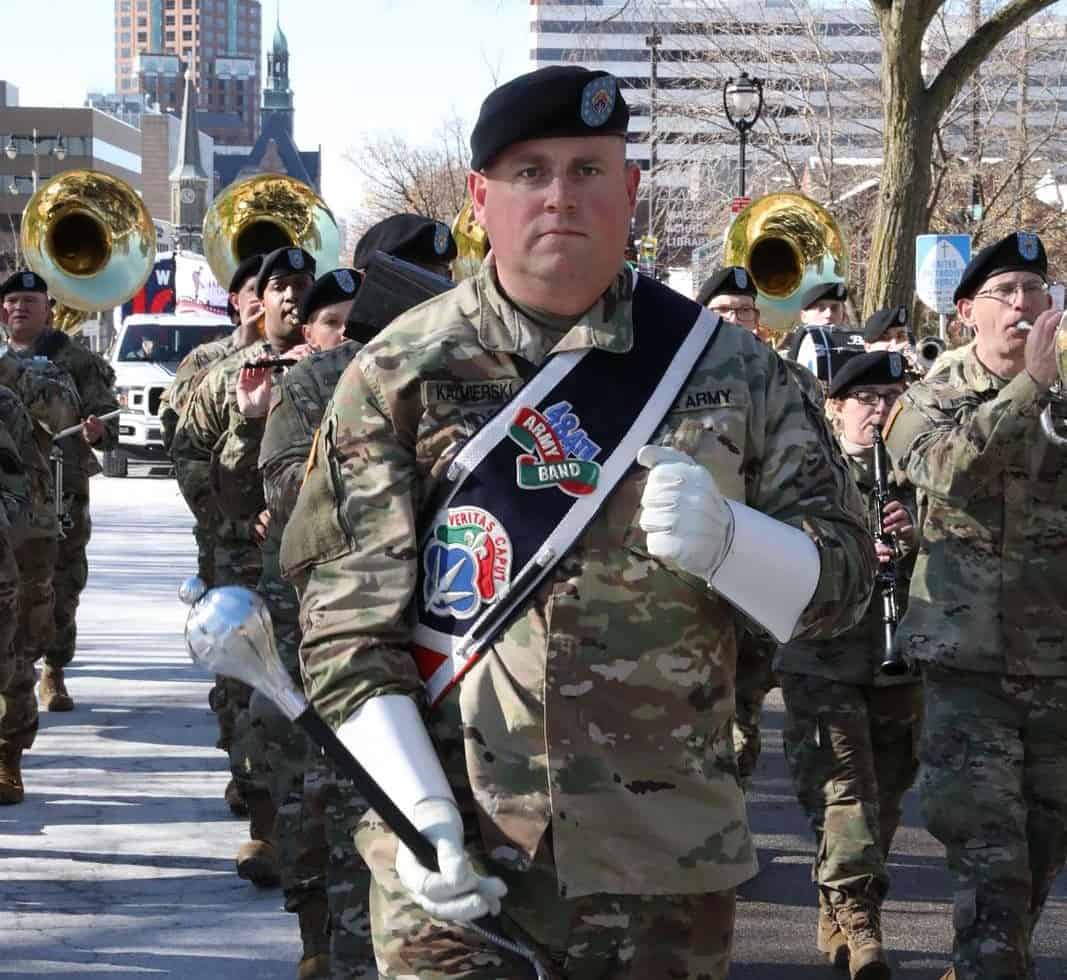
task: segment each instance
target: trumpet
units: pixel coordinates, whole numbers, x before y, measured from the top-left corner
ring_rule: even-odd
[[[1056,332],[1055,339],[1058,367],[1058,378],[1050,390],[1054,400],[1062,402],[1067,400],[1067,331],[1067,313],[1062,313]],[[1067,439],[1056,432],[1051,403],[1046,405],[1040,417],[1041,428],[1046,438],[1054,445],[1061,448],[1067,448]],[[1027,320],[1021,320],[1013,325],[1013,329],[1024,335],[1030,334],[1034,325]]]

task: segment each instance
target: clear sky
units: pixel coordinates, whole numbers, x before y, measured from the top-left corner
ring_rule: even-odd
[[[262,0],[264,49],[273,38],[277,2],[281,3],[281,25],[289,41],[291,85],[295,96],[297,145],[306,150],[322,144],[324,152],[324,198],[339,215],[355,205],[358,198],[357,178],[340,157],[347,148],[359,143],[364,135],[394,130],[414,142],[426,140],[444,118],[456,112],[472,123],[484,96],[495,84],[529,69],[529,0]],[[21,105],[81,105],[88,91],[114,91],[113,0],[0,0],[7,40],[0,63],[0,77],[18,86]]]

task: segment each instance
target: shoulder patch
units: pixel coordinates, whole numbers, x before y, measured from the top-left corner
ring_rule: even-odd
[[[908,451],[916,436],[930,428],[931,423],[916,406],[910,405],[903,400],[897,401],[883,429],[883,439],[890,456],[895,464]]]

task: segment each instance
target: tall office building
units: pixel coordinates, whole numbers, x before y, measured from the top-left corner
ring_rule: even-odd
[[[576,63],[613,72],[631,108],[627,154],[645,170],[635,229],[639,235],[651,230],[658,234],[661,258],[670,264],[687,264],[690,250],[708,240],[709,213],[725,211],[737,185],[738,135],[723,113],[723,83],[744,69],[763,80],[767,117],[772,113],[777,155],[789,160],[791,173],[803,173],[810,157],[830,151],[824,140],[829,133],[834,156],[877,162],[881,145],[881,105],[877,94],[880,57],[879,30],[866,4],[843,0],[812,6],[809,20],[792,0],[754,0],[746,5],[717,0],[531,0],[531,57],[534,67]],[[763,122],[749,144],[747,192],[760,194],[772,180],[786,181],[791,174],[769,155]],[[655,222],[649,222],[648,197],[655,202]]]
[[[261,6],[259,0],[115,0],[115,41],[116,93],[121,96],[145,93],[164,111],[181,112],[187,72],[198,90],[199,128],[213,137],[217,144],[252,145],[258,132],[261,79]]]
[[[646,171],[634,232],[655,231],[665,262],[686,264],[690,250],[708,238],[712,215],[722,219],[738,185],[738,134],[723,113],[723,86],[743,70],[763,80],[765,102],[763,117],[749,138],[746,192],[753,195],[798,183],[820,200],[836,202],[874,182],[882,161],[883,109],[880,91],[881,36],[867,0],[552,0],[531,0],[531,60],[534,67],[573,63],[602,68],[615,74],[631,108],[628,154]],[[939,144],[954,156],[979,157],[984,168],[1012,159],[1024,145],[1034,152],[1021,181],[1033,189],[1041,175],[1054,186],[1067,169],[1067,67],[1062,56],[1067,39],[1067,16],[1054,11],[1039,16],[1005,40],[982,66],[977,82],[966,85],[943,120]],[[976,29],[963,4],[930,27],[924,42],[924,71],[930,78]],[[648,221],[648,187],[654,186],[655,222]]]

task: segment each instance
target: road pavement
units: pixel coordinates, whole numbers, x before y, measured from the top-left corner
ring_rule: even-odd
[[[72,714],[42,714],[42,730],[25,766],[26,803],[0,809],[0,976],[129,980],[141,976],[192,980],[293,978],[300,948],[295,917],[283,912],[279,890],[259,891],[233,874],[233,857],[246,832],[221,801],[227,775],[225,756],[213,747],[216,726],[206,704],[210,680],[188,662],[182,642],[183,611],[175,598],[176,587],[196,566],[189,519],[173,480],[158,478],[92,481],[94,533],[90,551],[90,581],[79,612],[79,645],[67,682],[78,706]],[[750,815],[761,857],[762,873],[741,890],[733,980],[829,980],[846,977],[824,965],[814,950],[815,910],[810,874],[813,842],[794,798],[781,753],[782,704],[775,692],[765,708],[764,752],[750,799]],[[923,830],[912,793],[892,859],[893,890],[884,919],[897,979],[936,980],[947,966],[951,940],[949,890],[939,845]],[[1067,977],[1067,886],[1060,879],[1035,938],[1043,978]]]

